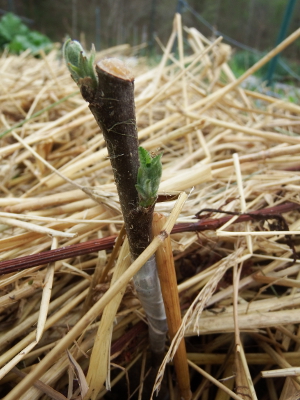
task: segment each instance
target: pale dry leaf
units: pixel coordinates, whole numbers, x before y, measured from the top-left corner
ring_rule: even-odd
[[[88,387],[86,379],[81,367],[80,366],[72,355],[68,349],[67,351],[68,357],[71,365],[74,369],[75,373],[77,377],[80,388],[82,398],[84,397],[88,390]]]

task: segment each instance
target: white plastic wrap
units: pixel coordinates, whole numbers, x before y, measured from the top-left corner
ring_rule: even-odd
[[[134,285],[139,299],[145,311],[148,320],[149,328],[149,335],[150,347],[152,351],[159,353],[163,352],[165,345],[167,328],[167,324],[165,311],[156,265],[156,261],[153,255],[144,265],[140,270],[133,278]]]

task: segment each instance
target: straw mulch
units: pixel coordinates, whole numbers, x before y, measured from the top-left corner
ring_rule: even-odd
[[[237,81],[228,65],[232,49],[218,40],[208,40],[195,29],[182,29],[178,18],[159,65],[152,68],[142,59],[127,58],[135,73],[136,107],[139,135],[144,147],[154,152],[163,152],[163,174],[160,194],[173,196],[162,196],[155,209],[169,216],[174,207],[178,193],[184,191],[189,195],[176,222],[181,229],[171,235],[184,325],[182,331],[186,338],[193,399],[296,399],[300,384],[299,371],[292,367],[299,366],[300,320],[299,261],[294,259],[299,246],[296,234],[299,230],[300,107],[286,100],[243,89],[239,85],[253,70]],[[103,138],[94,119],[65,66],[55,51],[36,60],[24,52],[20,57],[3,54],[0,61],[1,81],[1,128],[0,149],[0,260],[4,261],[105,237],[112,237],[107,249],[1,275],[1,311],[0,354],[1,397],[8,399],[45,399],[78,398],[85,389],[85,377],[100,317],[86,318],[88,311],[108,291],[117,255],[111,251],[115,238],[122,226],[122,215]],[[118,382],[126,381],[131,368],[144,360],[147,349],[147,331],[143,311],[129,282],[117,314],[112,317],[113,327],[111,353],[111,390],[117,398],[125,398],[127,389],[118,395]],[[255,211],[262,216],[235,223],[238,216],[230,215],[225,227],[212,224],[225,216],[216,210],[244,213]],[[211,221],[203,231],[187,231],[186,226],[196,223],[195,214],[205,208],[216,209],[199,215],[202,222]],[[172,399],[177,397],[171,366],[166,366],[168,390]],[[68,332],[76,332],[67,344],[69,351],[54,350],[68,337]],[[178,59],[172,53],[176,34],[178,38]],[[261,371],[281,369],[277,374],[262,376]],[[191,45],[185,55],[183,49],[183,35]],[[283,215],[279,206],[289,204]],[[108,391],[103,387],[99,399]],[[277,216],[271,218],[272,208]]]

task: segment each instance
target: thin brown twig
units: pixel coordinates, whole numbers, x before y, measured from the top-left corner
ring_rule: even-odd
[[[30,268],[35,266],[48,264],[49,262],[53,262],[65,259],[92,253],[107,249],[112,248],[115,240],[117,236],[113,235],[105,238],[92,240],[81,243],[39,253],[27,256],[17,258],[10,260],[2,261],[0,264],[0,275]]]
[[[26,269],[40,265],[44,265],[48,263],[84,255],[103,250],[112,248],[115,242],[117,236],[113,235],[104,238],[92,240],[72,245],[27,256],[17,258],[0,262],[0,275]],[[194,223],[180,223],[175,225],[171,233],[192,232],[198,232],[208,230],[216,230],[233,217],[230,215],[221,218],[213,219],[211,218],[203,219]],[[233,222],[236,223],[250,221],[254,215],[276,215],[298,209],[300,209],[300,204],[289,202],[280,205],[250,212],[241,215]]]

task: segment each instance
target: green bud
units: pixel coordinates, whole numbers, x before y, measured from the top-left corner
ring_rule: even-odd
[[[138,172],[136,188],[138,192],[140,201],[140,206],[144,207],[148,207],[152,206],[155,202],[157,198],[157,194],[160,182],[162,172],[162,168],[161,159],[162,154],[152,157],[149,152],[142,147],[139,147],[138,151],[139,153],[140,166]]]
[[[89,57],[87,57],[80,43],[74,40],[68,39],[65,43],[63,47],[63,52],[66,63],[72,77],[79,87],[80,87],[84,81],[84,84],[90,86],[94,89],[98,88],[97,87],[97,79],[94,68],[95,52],[94,46],[92,46],[91,53]]]

